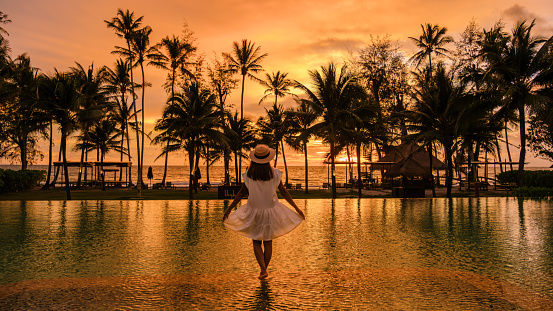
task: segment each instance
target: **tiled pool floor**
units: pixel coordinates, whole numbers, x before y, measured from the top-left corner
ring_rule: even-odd
[[[182,275],[74,278],[23,281],[0,286],[0,310],[173,310],[196,309],[204,310],[247,309],[277,310],[288,309],[339,309],[398,310],[553,310],[553,300],[499,279],[467,272],[421,268],[385,268],[359,270],[291,272],[275,272],[265,281],[258,281],[253,273]]]

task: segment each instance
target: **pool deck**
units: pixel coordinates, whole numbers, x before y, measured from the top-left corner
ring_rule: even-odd
[[[242,273],[189,275],[101,277],[31,280],[0,286],[0,310],[112,310],[119,309],[146,310],[178,310],[185,309],[214,310],[237,309],[351,309],[386,310],[553,310],[553,300],[503,280],[467,272],[424,268],[377,268],[362,270],[288,272],[274,272],[267,280],[261,281],[255,278],[255,274]]]

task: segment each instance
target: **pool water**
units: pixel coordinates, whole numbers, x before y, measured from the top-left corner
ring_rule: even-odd
[[[532,309],[531,301],[542,301],[536,306],[552,306],[553,296],[553,203],[546,201],[520,200],[512,198],[402,199],[372,199],[295,200],[308,219],[289,234],[275,240],[269,280],[261,282],[254,277],[260,272],[253,256],[251,241],[228,230],[220,222],[229,201],[78,201],[0,202],[0,308],[38,309],[52,304],[69,308],[87,303],[90,308],[177,309],[186,305],[197,308],[242,308],[246,309],[321,308],[449,309],[465,308]]]

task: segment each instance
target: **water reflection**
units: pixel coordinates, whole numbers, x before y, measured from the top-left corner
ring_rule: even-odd
[[[254,294],[249,301],[253,301],[253,305],[254,309],[259,310],[273,310],[275,309],[273,305],[274,300],[273,293],[271,289],[269,281],[265,280],[265,281],[260,282],[260,284],[256,289]]]
[[[501,278],[553,297],[553,208],[551,202],[520,200],[507,198],[411,199],[386,199],[297,200],[298,205],[305,211],[307,220],[290,234],[276,240],[271,268],[273,272],[338,271],[361,269],[425,268],[465,271]],[[240,273],[255,276],[257,272],[250,241],[227,230],[221,225],[221,215],[228,206],[228,201],[55,201],[51,202],[0,202],[0,251],[3,258],[0,262],[0,281],[4,284],[25,280],[76,277],[165,275],[214,275]],[[255,303],[272,307],[279,292],[268,282],[257,287],[249,293]]]

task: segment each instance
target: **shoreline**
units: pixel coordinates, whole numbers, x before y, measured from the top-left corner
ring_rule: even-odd
[[[188,188],[166,189],[148,189],[142,190],[142,198],[137,198],[135,189],[115,188],[117,189],[110,188],[104,191],[98,187],[94,189],[71,189],[72,200],[189,200],[189,193]],[[4,193],[0,194],[0,201],[48,201],[52,200],[61,201],[66,201],[66,193],[64,188],[58,188],[47,190],[42,190],[38,187],[33,189],[24,191]],[[331,190],[313,188],[307,195],[304,190],[289,190],[293,199],[332,199],[332,194]],[[216,186],[206,191],[199,191],[195,193],[193,200],[233,200],[231,199],[218,199],[218,192]],[[389,189],[381,190],[362,190],[362,198],[392,198],[392,191]],[[503,190],[488,190],[479,192],[479,197],[503,197],[512,196],[511,191]],[[337,189],[337,198],[358,198],[358,193],[357,189]],[[452,191],[452,197],[476,197],[474,190],[469,191],[465,191],[454,188]],[[436,188],[436,197],[446,197],[446,188]],[[432,198],[432,193],[430,189],[425,189],[425,198]],[[278,199],[282,199],[280,195]]]

